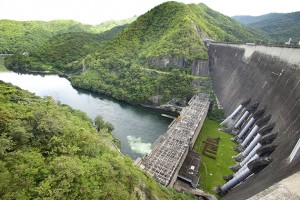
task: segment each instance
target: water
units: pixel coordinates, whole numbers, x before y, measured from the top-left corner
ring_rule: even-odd
[[[133,106],[123,102],[117,101],[109,97],[82,90],[78,90],[73,88],[68,80],[55,75],[50,75],[44,76],[38,75],[20,74],[5,70],[0,65],[0,80],[11,83],[42,97],[47,96],[51,96],[55,99],[76,109],[86,112],[89,117],[93,119],[99,114],[103,116],[104,120],[109,122],[113,125],[115,129],[113,133],[121,142],[121,153],[128,154],[131,158],[135,159],[142,156],[150,151],[151,146],[159,136],[165,132],[171,120],[163,117],[161,117],[161,112],[151,109],[138,106]]]

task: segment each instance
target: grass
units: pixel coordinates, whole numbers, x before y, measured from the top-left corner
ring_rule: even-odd
[[[236,162],[231,158],[238,153],[231,149],[238,144],[231,141],[232,135],[218,130],[221,127],[218,122],[212,120],[206,119],[194,146],[194,150],[200,154],[201,156],[199,175],[200,179],[199,184],[201,189],[214,195],[218,196],[213,192],[213,188],[221,185],[227,182],[223,178],[223,176],[229,175],[233,173],[228,167],[236,164]],[[202,151],[204,146],[203,140],[204,142],[208,136],[211,137],[216,138],[220,137],[221,139],[219,143],[217,152],[216,159],[213,159],[206,156],[202,155]]]

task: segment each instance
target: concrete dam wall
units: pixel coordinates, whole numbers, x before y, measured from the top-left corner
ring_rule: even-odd
[[[271,133],[277,133],[277,136],[273,142],[276,146],[275,150],[267,156],[273,161],[260,171],[249,176],[239,184],[231,189],[222,199],[244,199],[249,198],[268,188],[286,178],[291,176],[300,170],[300,156],[296,156],[290,161],[290,155],[294,149],[295,156],[300,154],[295,147],[300,137],[300,48],[268,47],[263,46],[235,45],[213,43],[209,45],[209,53],[210,61],[209,66],[215,92],[225,112],[226,116],[230,115],[242,102],[251,97],[251,104],[259,103],[257,110],[265,108],[263,116],[272,115],[268,122],[276,125],[272,128]]]

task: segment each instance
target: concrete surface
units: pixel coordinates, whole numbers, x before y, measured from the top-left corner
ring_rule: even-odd
[[[269,123],[276,122],[273,132],[279,132],[278,137],[274,141],[278,146],[270,156],[275,160],[263,170],[235,188],[223,198],[226,199],[245,199],[250,197],[286,178],[300,170],[300,158],[295,159],[291,162],[288,162],[288,158],[292,151],[300,136],[300,48],[288,48],[222,44],[210,44],[209,49],[210,62],[209,66],[215,92],[227,116],[243,101],[248,98],[253,98],[251,103],[260,102],[259,109],[266,107],[266,111],[264,115],[273,114]]]

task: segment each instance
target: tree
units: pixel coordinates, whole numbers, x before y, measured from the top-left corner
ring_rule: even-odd
[[[111,123],[107,122],[104,121],[102,116],[101,115],[97,115],[94,120],[94,123],[96,128],[99,133],[101,129],[106,129],[110,132],[112,132],[114,129],[113,125]]]

